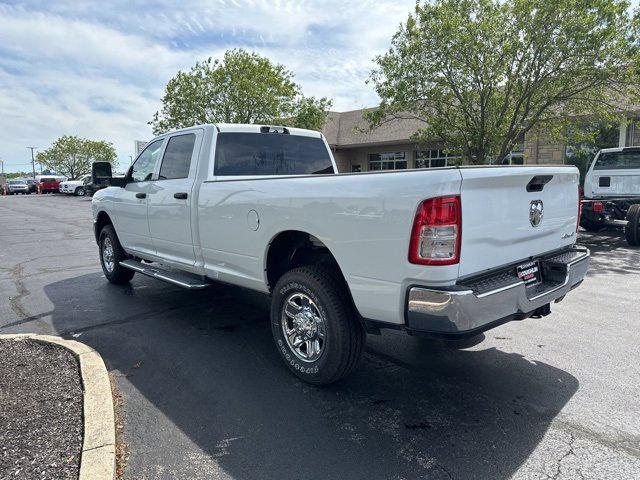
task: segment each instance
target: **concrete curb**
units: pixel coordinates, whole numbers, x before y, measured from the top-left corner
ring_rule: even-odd
[[[84,430],[83,443],[80,464],[79,480],[114,480],[116,471],[115,458],[115,423],[114,410],[110,382],[106,368],[102,359],[98,352],[86,345],[73,340],[65,340],[59,337],[33,334],[13,334],[9,335],[0,335],[0,339],[32,339],[37,341],[56,344],[71,350],[77,358],[80,365],[81,376],[84,393],[83,402]]]

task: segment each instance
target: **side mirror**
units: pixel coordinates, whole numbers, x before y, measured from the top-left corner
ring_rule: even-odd
[[[124,178],[116,177],[114,178],[112,174],[112,166],[110,162],[97,161],[92,164],[92,172],[91,181],[95,187],[100,188],[100,187],[113,186],[123,187],[125,184]]]

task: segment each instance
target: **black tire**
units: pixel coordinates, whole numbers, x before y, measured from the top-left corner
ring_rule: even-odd
[[[580,224],[582,228],[589,232],[598,232],[602,230],[605,226],[605,225],[599,222],[595,222],[586,218],[582,217]]]
[[[361,358],[365,341],[365,332],[357,317],[347,290],[337,281],[339,273],[328,267],[317,265],[312,265],[294,269],[284,274],[277,283],[274,289],[271,307],[271,325],[276,346],[284,362],[292,373],[306,382],[316,385],[328,385],[341,379],[350,374]],[[305,296],[313,302],[311,306],[319,315],[324,333],[318,358],[312,361],[303,360],[294,350],[285,336],[282,319],[286,302],[291,298],[299,295]],[[290,317],[290,322],[295,321]]]
[[[625,235],[627,242],[630,246],[640,246],[640,204],[633,204],[629,209],[626,216],[627,224],[625,227]]]
[[[83,187],[79,187],[75,189],[74,194],[76,196],[85,196],[85,190]]]
[[[120,244],[114,229],[112,225],[106,225],[101,231],[99,238],[99,251],[101,264],[103,272],[108,281],[114,284],[126,284],[132,279],[135,273],[134,271],[121,266],[119,262],[128,258]],[[111,248],[110,258],[107,257],[108,249],[109,244]]]

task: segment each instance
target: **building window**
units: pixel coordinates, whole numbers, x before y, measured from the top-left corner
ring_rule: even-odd
[[[627,126],[625,142],[625,146],[634,146],[636,142],[635,143],[636,137],[636,122],[634,121],[630,121]]]
[[[389,153],[370,154],[369,159],[369,171],[382,170],[392,170],[407,169],[406,152],[387,152]]]
[[[416,168],[429,168],[444,167],[458,164],[462,157],[459,155],[454,155],[439,149],[434,149],[430,150],[415,150]]]

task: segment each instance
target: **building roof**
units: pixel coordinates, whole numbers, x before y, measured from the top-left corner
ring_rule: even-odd
[[[393,119],[370,131],[369,122],[363,117],[366,112],[374,109],[362,109],[345,112],[329,112],[323,131],[329,144],[340,148],[357,147],[372,145],[391,144],[409,141],[412,135],[424,127],[424,123],[415,119]]]

